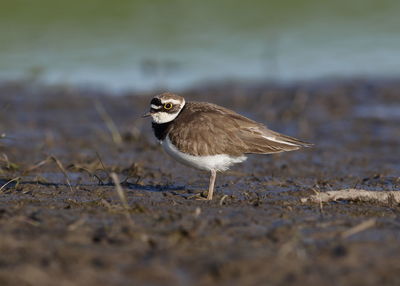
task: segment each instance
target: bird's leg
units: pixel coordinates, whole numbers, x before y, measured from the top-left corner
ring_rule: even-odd
[[[214,188],[216,177],[216,170],[211,170],[211,174],[210,179],[209,188],[207,198],[207,200],[212,200]]]

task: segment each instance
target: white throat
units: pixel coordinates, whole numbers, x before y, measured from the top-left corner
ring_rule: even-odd
[[[182,102],[178,102],[178,101],[175,103],[180,103],[180,107],[178,111],[175,113],[168,113],[163,111],[157,112],[151,115],[152,117],[152,121],[155,123],[160,124],[167,123],[173,120],[178,116],[185,104],[185,103],[184,99]]]

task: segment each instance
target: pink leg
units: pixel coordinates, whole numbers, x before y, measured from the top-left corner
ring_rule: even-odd
[[[216,177],[216,172],[215,170],[211,170],[211,174],[210,179],[209,188],[207,198],[207,200],[212,200],[214,188]]]

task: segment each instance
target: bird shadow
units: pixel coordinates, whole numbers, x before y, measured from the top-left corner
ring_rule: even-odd
[[[128,191],[139,190],[139,191],[158,192],[180,192],[178,191],[187,192],[192,192],[192,190],[188,190],[185,185],[164,185],[158,184],[154,185],[148,184],[145,185],[136,183],[124,182],[120,185]],[[19,181],[11,181],[7,179],[0,179],[0,186],[4,192],[5,191],[14,188],[18,185],[37,185],[49,187],[70,187],[70,185],[66,183],[49,182],[37,181],[33,180]],[[116,187],[112,182],[108,183],[101,183],[95,184],[85,183],[71,184],[71,188],[84,187]]]
[[[125,182],[120,185],[122,186],[129,190],[137,190],[153,192],[162,192],[181,191],[187,191],[187,190],[186,186],[174,185],[162,185],[158,184],[154,185],[146,184],[146,185],[134,183]]]

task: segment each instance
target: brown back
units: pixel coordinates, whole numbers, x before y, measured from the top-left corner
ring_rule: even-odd
[[[265,154],[296,150],[309,144],[288,136],[283,135],[272,131],[268,129],[263,125],[220,106],[208,103],[196,102],[188,102],[182,110],[178,117],[168,125],[166,132],[174,145],[181,151],[192,155],[201,156],[224,154],[235,156],[240,156],[246,153],[260,153]],[[264,138],[273,136],[283,143]],[[284,141],[290,143],[285,145]]]

